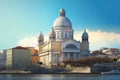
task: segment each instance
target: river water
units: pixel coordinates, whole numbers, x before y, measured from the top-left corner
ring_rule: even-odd
[[[94,74],[0,74],[0,80],[120,80],[120,75],[108,75]]]

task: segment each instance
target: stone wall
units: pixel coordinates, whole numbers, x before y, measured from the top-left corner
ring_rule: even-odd
[[[57,41],[53,42],[51,42],[51,45],[52,51],[56,52],[60,52],[61,50],[61,42]]]

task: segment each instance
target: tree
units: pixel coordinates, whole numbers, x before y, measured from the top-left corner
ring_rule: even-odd
[[[36,62],[40,65],[44,64],[41,62],[40,62]]]

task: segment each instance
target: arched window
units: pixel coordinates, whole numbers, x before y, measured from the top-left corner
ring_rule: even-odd
[[[61,32],[62,36],[63,39],[63,32]]]
[[[69,44],[64,48],[71,49],[77,49],[77,47],[73,44]]]
[[[67,33],[65,31],[65,39],[67,39]]]

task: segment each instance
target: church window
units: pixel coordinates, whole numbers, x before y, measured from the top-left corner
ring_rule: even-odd
[[[65,37],[67,40],[67,34],[65,32]]]
[[[67,32],[67,39],[69,39],[69,32]]]
[[[69,44],[64,48],[73,49],[77,49],[77,47],[73,44]]]
[[[88,41],[88,38],[85,38],[85,41]]]
[[[68,56],[68,53],[65,53],[65,58],[69,57]]]
[[[63,38],[65,38],[65,32],[63,32]]]
[[[70,39],[70,32],[68,32],[68,39]]]
[[[76,53],[76,58],[79,58],[79,53]]]
[[[73,58],[73,53],[70,53],[70,58]]]
[[[55,36],[53,36],[53,39],[55,39]]]
[[[63,32],[61,32],[62,36],[63,39]]]

